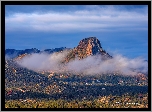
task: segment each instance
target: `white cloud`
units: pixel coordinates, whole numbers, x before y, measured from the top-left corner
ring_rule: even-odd
[[[115,28],[127,27],[127,29],[134,28],[139,28],[136,30],[142,30],[146,28],[147,28],[148,20],[148,13],[142,13],[145,12],[145,8],[143,8],[143,12],[141,13],[142,8],[141,7],[140,11],[136,10],[126,11],[128,10],[118,10],[116,7],[112,6],[103,7],[95,6],[87,6],[87,8],[79,10],[63,12],[58,12],[52,11],[44,12],[20,13],[14,13],[10,15],[5,17],[6,25],[6,31],[15,30],[44,31],[54,31],[58,32],[71,31],[86,31],[86,29],[89,31],[94,31],[94,29],[98,29],[100,31],[110,28],[117,29]]]
[[[130,59],[119,54],[115,54],[112,59],[107,60],[105,61],[100,58],[102,57],[98,55],[92,56],[90,56],[81,60],[77,59],[73,60],[66,64],[61,63],[62,59],[63,61],[68,52],[67,51],[63,51],[63,53],[44,54],[31,54],[33,55],[23,57],[22,59],[17,62],[24,67],[27,67],[28,69],[35,70],[42,70],[60,72],[70,72],[79,74],[90,75],[94,75],[98,74],[100,75],[104,73],[105,74],[110,73],[114,73],[118,72],[119,74],[126,75],[136,75],[140,72],[142,73],[146,73],[148,70],[148,64],[144,59],[139,57],[132,59]]]

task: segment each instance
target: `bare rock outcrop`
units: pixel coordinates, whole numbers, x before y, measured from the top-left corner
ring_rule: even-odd
[[[101,46],[101,44],[99,40],[95,37],[90,37],[88,38],[82,39],[79,43],[77,47],[71,50],[66,59],[66,62],[71,61],[69,60],[77,58],[82,59],[88,57],[86,56],[94,55],[98,54],[102,56],[103,60],[104,59],[112,58],[112,56],[111,56],[107,53],[106,52]]]

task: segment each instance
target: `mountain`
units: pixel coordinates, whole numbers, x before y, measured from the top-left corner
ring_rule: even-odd
[[[41,52],[45,52],[50,54],[51,53],[58,52],[62,51],[66,49],[70,49],[65,47],[61,47],[59,48],[49,49],[45,49],[45,50]]]
[[[18,64],[16,61],[17,60],[29,54],[29,55],[33,53],[49,53],[49,54],[62,51],[66,49],[65,47],[61,47],[61,48],[50,49],[46,49],[42,51],[39,50],[35,48],[22,50],[8,49],[5,50],[5,55],[8,56],[13,56],[14,58],[13,59],[7,58],[5,60],[5,99],[27,99],[32,98],[37,99],[35,98],[62,99],[70,100],[73,99],[82,99],[84,98],[89,99],[96,98],[100,96],[111,95],[119,95],[119,96],[125,93],[134,93],[132,94],[141,93],[147,93],[148,77],[141,73],[140,73],[136,76],[125,76],[113,73],[109,74],[98,74],[90,75],[79,74],[67,72],[60,73],[52,71],[51,72],[47,71],[34,71]],[[95,37],[90,37],[81,40],[76,48],[72,49],[68,49],[68,55],[66,57],[65,62],[68,62],[73,59],[77,58],[81,59],[94,55],[100,55],[104,59],[108,59],[112,58],[102,47],[100,41]]]
[[[86,58],[87,56],[94,55],[98,54],[102,56],[103,59],[108,59],[113,57],[111,56],[107,53],[106,52],[101,46],[101,44],[99,40],[95,37],[90,37],[88,38],[82,39],[79,43],[77,47],[71,50],[67,56],[68,57],[64,60],[67,62],[68,62],[72,59],[73,59],[77,57],[80,59]]]
[[[68,62],[72,59],[78,58],[81,59],[88,57],[86,56],[97,55],[101,55],[102,57],[102,59],[108,59],[113,57],[111,56],[107,53],[106,52],[101,46],[101,44],[99,40],[95,37],[88,37],[90,38],[85,38],[80,41],[77,47],[75,47],[72,49],[64,47],[51,49],[46,49],[42,51],[39,50],[35,48],[22,50],[10,49],[6,49],[5,52],[5,56],[10,58],[14,58],[16,59],[21,58],[27,55],[27,54],[38,53],[47,53],[52,54],[50,53],[58,52],[62,51],[66,49],[67,50],[69,50],[69,52],[64,61],[64,62]]]
[[[20,55],[27,54],[36,53],[40,53],[40,50],[36,49],[37,48],[34,48],[30,49],[21,50],[11,49],[6,49],[5,52],[5,56],[8,56],[10,58],[14,58]]]
[[[50,53],[58,52],[62,51],[66,49],[70,49],[69,48],[63,47],[59,48],[51,49],[46,49],[42,51],[39,50],[35,48],[28,49],[22,50],[10,49],[6,49],[5,52],[5,56],[11,58],[15,58],[19,57],[19,58],[26,55],[26,54],[39,53],[47,53],[52,54]]]

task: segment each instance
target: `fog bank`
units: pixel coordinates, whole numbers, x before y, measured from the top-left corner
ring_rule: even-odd
[[[139,73],[139,72],[144,73],[146,73],[148,70],[148,64],[143,58],[139,57],[132,59],[130,59],[119,54],[115,54],[112,59],[107,60],[103,60],[102,61],[101,56],[98,55],[90,56],[81,60],[78,59],[72,60],[68,63],[65,64],[61,63],[65,58],[68,52],[66,51],[61,52],[63,53],[55,53],[51,54],[43,53],[38,54],[36,53],[23,57],[21,60],[17,61],[20,65],[29,69],[36,71],[46,71],[63,72],[70,72],[87,75],[107,74],[112,73],[118,73],[124,75],[135,75]]]

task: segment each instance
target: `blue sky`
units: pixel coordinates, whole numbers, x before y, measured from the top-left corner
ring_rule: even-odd
[[[72,48],[77,46],[80,40],[87,37],[94,36],[99,39],[104,50],[106,50],[109,54],[113,55],[113,53],[119,53],[130,58],[135,58],[141,56],[148,60],[148,6],[144,5],[65,5],[67,6],[61,5],[21,5],[23,6],[15,5],[9,5],[5,7],[5,46],[7,50],[7,48],[14,49],[23,49],[36,48],[41,50],[55,48],[63,47]]]

